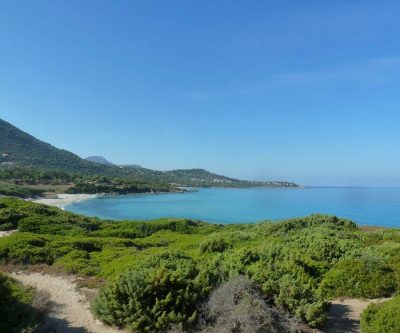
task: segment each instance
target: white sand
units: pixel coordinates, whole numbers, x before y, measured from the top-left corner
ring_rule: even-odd
[[[9,231],[0,231],[0,238],[3,237],[8,236],[17,231],[18,230],[11,230]]]
[[[21,272],[13,273],[10,276],[19,281],[23,284],[35,287],[39,291],[41,290],[49,293],[51,305],[50,311],[44,320],[44,331],[62,333],[126,333],[126,331],[107,326],[95,318],[90,310],[90,304],[83,292],[77,286],[71,277],[52,276],[48,274]]]
[[[34,202],[48,205],[57,207],[62,208],[67,205],[72,203],[79,202],[97,197],[97,195],[95,194],[59,194],[58,193],[57,198],[43,198],[32,200]]]

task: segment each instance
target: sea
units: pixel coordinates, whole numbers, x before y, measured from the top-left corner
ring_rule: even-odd
[[[181,193],[155,194],[112,196],[101,196],[81,202],[74,203],[64,207],[65,210],[84,215],[115,220],[146,220],[169,217],[194,219],[212,223],[225,224],[254,223],[267,220],[273,221],[295,217],[300,217],[318,213],[334,215],[350,219],[361,225],[392,227],[400,228],[400,188],[331,187],[307,187],[303,188],[243,188],[239,189],[225,188],[200,188],[193,192]]]

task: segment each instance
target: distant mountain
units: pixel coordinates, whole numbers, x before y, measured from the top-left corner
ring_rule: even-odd
[[[85,160],[88,161],[101,164],[112,166],[115,166],[115,164],[110,162],[105,158],[101,156],[88,156],[90,157],[86,157]]]
[[[162,183],[173,184],[177,186],[197,186],[244,187],[266,186],[275,187],[298,187],[293,183],[276,181],[262,182],[245,181],[227,177],[209,172],[202,169],[187,169],[167,171],[160,171],[148,169],[136,165],[120,166],[114,165],[101,157],[95,157],[96,161],[83,159],[76,155],[63,149],[59,149],[32,136],[24,132],[7,122],[0,119],[0,166],[10,167],[15,166],[27,166],[42,170],[55,170],[76,173],[84,175],[96,175],[140,181],[150,183]]]

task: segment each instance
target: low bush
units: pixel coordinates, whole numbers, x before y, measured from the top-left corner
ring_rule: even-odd
[[[273,300],[276,306],[295,315],[299,318],[307,322],[312,326],[319,326],[325,321],[327,305],[323,298],[318,294],[317,290],[319,281],[324,270],[320,263],[314,261],[304,254],[300,253],[293,248],[286,246],[280,242],[270,242],[272,243],[262,245],[257,251],[259,257],[252,256],[253,260],[258,259],[249,264],[245,270],[246,274],[252,278],[252,280],[259,284],[266,298]]]
[[[0,261],[8,263],[35,264],[43,263],[50,264],[53,262],[53,254],[48,250],[47,246],[50,241],[51,237],[47,235],[39,235],[28,233],[16,233],[11,236],[0,238]]]
[[[0,332],[9,333],[19,333],[23,332],[28,333],[32,332],[37,328],[38,318],[37,314],[31,305],[33,294],[33,290],[28,288],[23,288],[20,284],[5,276],[0,274]]]
[[[391,333],[400,332],[400,297],[398,296],[391,300],[383,303],[377,304],[372,304],[368,306],[366,310],[362,313],[361,320],[361,327],[363,333]]]
[[[0,193],[1,195],[17,197],[22,198],[34,198],[43,195],[43,193],[47,190],[45,189],[35,189],[22,186],[13,185],[9,184],[5,185],[4,184],[0,184]]]
[[[383,259],[372,257],[363,257],[359,259],[354,259],[344,260],[340,262],[325,275],[320,287],[322,294],[330,298],[340,297],[375,298],[389,296],[396,290],[396,284],[395,275],[392,267]]]
[[[151,257],[141,266],[134,270],[129,270],[121,276],[118,280],[102,290],[94,303],[94,310],[98,317],[108,324],[125,327],[142,332],[158,332],[172,323],[181,323],[186,326],[196,321],[198,313],[197,306],[209,292],[211,288],[209,281],[208,273],[200,270],[193,259],[183,255],[169,253]]]
[[[204,241],[200,244],[199,249],[200,253],[208,253],[223,252],[227,250],[227,249],[232,246],[227,242],[223,236],[215,235],[214,235]]]

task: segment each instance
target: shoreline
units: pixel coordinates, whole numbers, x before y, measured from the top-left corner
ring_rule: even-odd
[[[98,194],[57,194],[57,198],[41,198],[32,200],[28,200],[33,202],[47,205],[59,208],[64,209],[65,206],[75,203],[84,201],[98,197]]]
[[[113,193],[105,194],[107,193],[87,194],[83,193],[73,194],[57,194],[56,193],[57,197],[52,197],[48,198],[44,197],[34,198],[24,199],[35,203],[44,204],[50,206],[56,207],[64,210],[65,206],[75,203],[81,202],[99,197],[112,197],[144,195],[150,195],[171,194],[182,193],[195,192],[193,191],[177,191],[175,192],[153,192],[137,193],[123,194]]]

